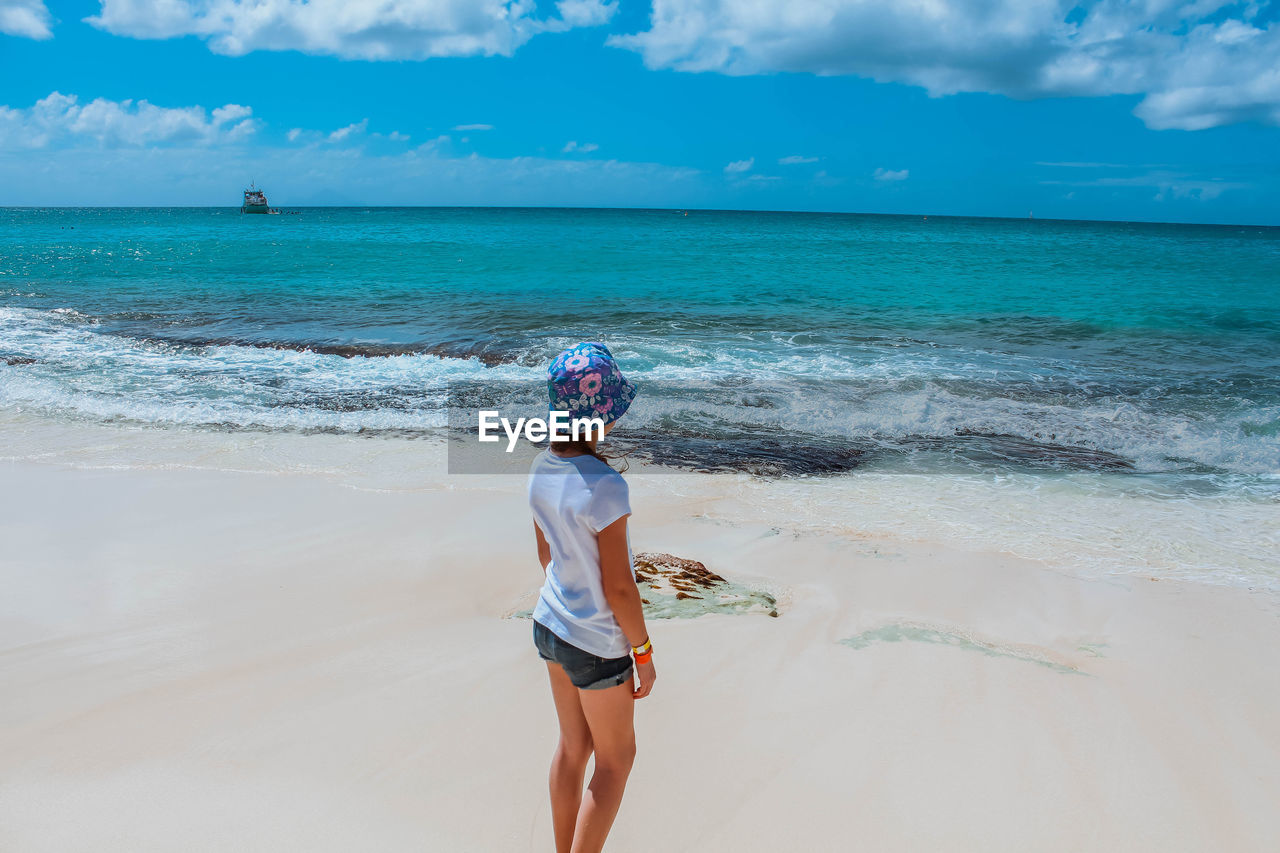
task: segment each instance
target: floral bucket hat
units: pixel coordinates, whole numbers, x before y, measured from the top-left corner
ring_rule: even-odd
[[[635,396],[636,386],[624,378],[606,345],[596,342],[582,342],[563,351],[552,363],[548,370],[548,386],[551,411],[567,411],[572,419],[598,417],[607,424],[617,420],[626,412]]]

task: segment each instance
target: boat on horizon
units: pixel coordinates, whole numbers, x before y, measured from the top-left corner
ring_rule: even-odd
[[[241,211],[242,214],[278,214],[280,210],[272,209],[269,205],[264,191],[251,182],[250,188],[245,189]]]

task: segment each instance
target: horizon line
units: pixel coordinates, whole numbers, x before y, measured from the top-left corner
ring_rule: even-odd
[[[728,208],[567,205],[487,205],[483,204],[425,205],[379,204],[310,204],[306,205],[287,205],[272,209],[281,210],[399,209],[412,210],[550,210],[583,211],[674,212],[725,214],[789,214],[793,215],[893,217],[898,218],[981,219],[1001,221],[1105,224],[1128,225],[1174,225],[1203,227],[1280,229],[1280,223],[1274,224],[1243,222],[1191,222],[1137,219],[1099,219],[940,213],[887,213],[881,212],[785,209]],[[168,210],[183,209],[216,210],[222,209],[239,210],[239,205],[190,204],[178,205],[0,205],[0,210]]]

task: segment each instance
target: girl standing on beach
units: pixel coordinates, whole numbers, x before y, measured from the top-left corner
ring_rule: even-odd
[[[633,720],[634,701],[650,694],[656,675],[640,597],[634,578],[627,529],[630,510],[627,484],[596,450],[596,439],[554,442],[532,463],[528,495],[534,518],[538,557],[546,576],[533,616],[535,646],[547,666],[560,729],[559,743],[550,768],[550,792],[557,853],[593,853],[601,850],[618,810],[635,755]],[[605,345],[597,343],[581,343],[559,354],[549,369],[550,409],[579,417],[600,417],[606,435],[631,404],[636,387],[624,378]],[[584,796],[583,784],[587,761],[594,753],[596,766]]]

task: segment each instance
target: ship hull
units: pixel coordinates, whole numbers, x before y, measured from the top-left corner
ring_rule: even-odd
[[[247,204],[242,206],[242,213],[251,214],[265,214],[269,213],[270,209],[268,205],[249,205]]]

